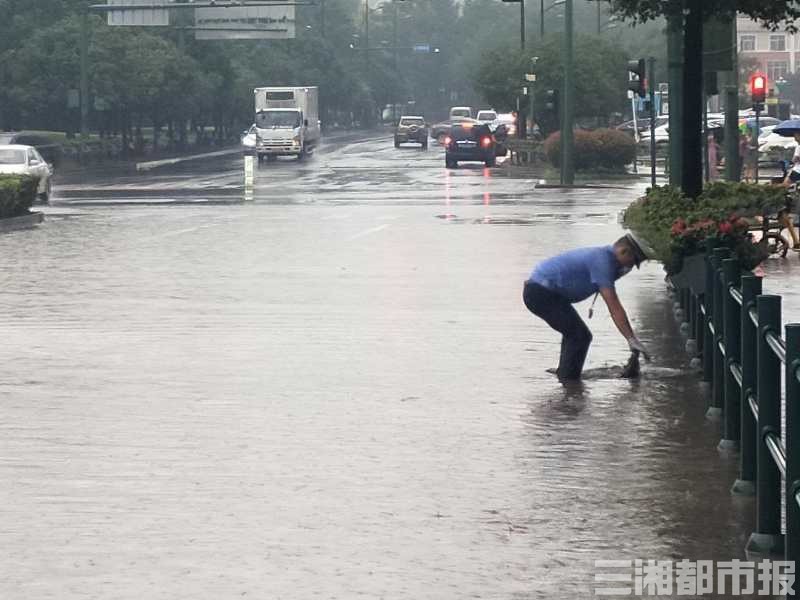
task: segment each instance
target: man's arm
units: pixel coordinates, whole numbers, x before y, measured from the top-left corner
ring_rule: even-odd
[[[620,333],[624,336],[628,343],[630,349],[637,351],[642,353],[648,362],[651,357],[639,339],[635,336],[625,311],[617,295],[615,288],[611,287],[602,287],[598,290],[606,303],[613,321]]]
[[[599,289],[599,293],[603,298],[607,306],[612,319],[617,328],[626,340],[634,337],[634,333],[630,324],[625,310],[620,301],[614,287],[604,287]]]

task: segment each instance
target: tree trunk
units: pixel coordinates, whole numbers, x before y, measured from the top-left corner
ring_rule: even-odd
[[[682,140],[683,146],[681,187],[684,194],[690,198],[697,198],[702,191],[703,180],[702,139],[703,90],[703,70],[702,41],[703,27],[702,10],[699,0],[690,0],[687,5],[684,33],[683,113],[682,126]]]

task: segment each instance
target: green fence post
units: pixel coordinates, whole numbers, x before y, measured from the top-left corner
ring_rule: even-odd
[[[710,247],[707,252],[705,260],[706,272],[706,281],[704,297],[705,316],[703,320],[703,381],[708,382],[712,382],[713,376],[713,335],[710,329],[713,319],[714,301],[714,276],[715,270],[712,264],[711,252],[712,250]]]
[[[758,321],[757,342],[757,378],[758,422],[757,426],[756,531],[750,535],[745,551],[747,556],[783,554],[784,549],[781,531],[781,473],[768,448],[766,441],[767,435],[771,433],[780,433],[781,396],[780,391],[782,365],[780,360],[771,349],[766,338],[768,331],[780,336],[781,330],[781,297],[773,295],[760,295],[756,301]]]
[[[756,351],[757,331],[748,312],[756,307],[756,298],[762,293],[762,279],[753,275],[746,275],[741,278],[742,305],[740,314],[741,332],[740,352],[742,373],[742,383],[740,395],[740,422],[741,426],[740,443],[739,477],[733,485],[731,491],[733,495],[755,496],[755,482],[757,470],[756,453],[757,439],[755,418],[750,407],[749,399],[751,395],[755,396],[757,381],[757,355]]]
[[[786,518],[785,561],[796,561],[800,559],[800,509],[796,497],[800,487],[800,382],[798,376],[800,365],[800,324],[791,324],[786,326],[786,363],[785,380],[786,384],[785,405],[785,434],[784,439],[786,451]]]
[[[734,365],[738,366],[740,361],[740,331],[741,325],[739,312],[740,308],[738,302],[731,296],[730,289],[739,287],[741,277],[741,273],[738,260],[734,258],[722,259],[723,279],[722,293],[723,297],[723,337],[726,354],[723,363],[724,410],[723,435],[718,447],[722,450],[735,450],[739,447],[740,425],[740,409],[739,405],[740,391],[738,383],[731,369]]]
[[[715,419],[722,416],[724,405],[724,357],[720,349],[720,344],[723,339],[723,289],[721,265],[721,261],[730,256],[730,250],[726,248],[714,248],[712,252],[711,260],[712,270],[712,301],[713,305],[712,318],[714,329],[711,352],[712,368],[712,386],[711,403],[705,417]]]

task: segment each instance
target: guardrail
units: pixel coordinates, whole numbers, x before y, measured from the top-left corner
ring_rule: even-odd
[[[785,340],[781,335],[781,296],[762,294],[762,278],[742,272],[736,259],[730,257],[730,250],[717,248],[709,251],[706,257],[706,282],[702,293],[689,289],[678,290],[678,302],[690,340],[686,348],[695,351],[701,360],[704,378],[711,386],[709,417],[720,417],[722,425],[720,449],[739,450],[739,476],[731,490],[734,495],[756,495],[755,531],[751,535],[746,548],[748,556],[783,555],[786,561],[800,560],[800,324],[785,325]],[[785,535],[781,531],[781,502],[786,506]],[[782,428],[782,396],[784,401],[784,424]]]

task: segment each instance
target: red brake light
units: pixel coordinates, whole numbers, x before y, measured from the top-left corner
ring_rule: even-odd
[[[481,142],[484,147],[489,147],[491,144],[491,138],[489,137],[486,137],[482,138]]]
[[[452,143],[452,139],[450,136],[446,136],[444,140],[444,144],[445,146],[450,145],[451,141]]]

